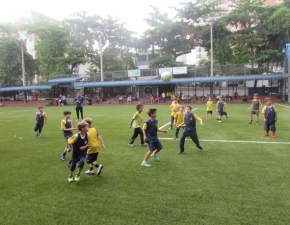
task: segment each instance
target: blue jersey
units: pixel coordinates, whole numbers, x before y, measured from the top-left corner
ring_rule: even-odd
[[[222,101],[218,101],[217,104],[218,110],[219,112],[223,112],[224,104],[224,102]]]
[[[63,123],[65,128],[68,129],[68,128],[72,128],[72,121],[71,120],[67,120],[65,119],[61,122]],[[64,130],[63,133],[67,135],[71,135],[69,136],[73,135],[73,131],[71,130]]]
[[[187,131],[196,131],[196,120],[193,113],[189,114],[190,115],[186,114],[185,114],[184,118],[184,122],[186,126],[185,126],[184,130]]]
[[[76,106],[78,107],[82,107],[83,104],[85,100],[83,96],[79,96],[75,97]]]
[[[158,124],[158,120],[154,119],[153,121],[149,119],[145,122],[144,126],[146,129],[146,133],[147,139],[159,139],[157,138]]]
[[[275,116],[276,111],[275,107],[272,105],[271,107],[265,106],[264,109],[265,117],[267,120],[266,124],[267,123],[272,123],[276,120],[275,119],[276,114]]]
[[[36,112],[36,124],[41,125],[45,124],[44,123],[44,120],[46,116],[45,113],[46,112]]]

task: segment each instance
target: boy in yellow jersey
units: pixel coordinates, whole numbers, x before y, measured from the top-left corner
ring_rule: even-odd
[[[180,137],[180,142],[179,147],[180,147],[178,155],[179,154],[183,154],[184,152],[184,145],[186,137],[190,137],[195,144],[197,148],[198,148],[201,150],[203,149],[200,144],[199,141],[197,134],[196,127],[196,120],[198,120],[202,126],[202,123],[203,125],[202,119],[192,112],[192,110],[191,106],[186,106],[185,109],[185,113],[183,125],[182,123],[181,126],[184,125],[184,129],[181,139]]]
[[[68,146],[69,148],[68,142],[68,138],[70,138],[73,134],[73,130],[78,130],[75,128],[73,128],[72,123],[71,119],[70,121],[71,113],[70,111],[65,111],[63,112],[64,118],[61,122],[61,130],[63,131],[63,135],[65,139],[66,143],[66,146],[61,156],[61,160],[65,161],[65,157],[67,152]]]
[[[134,143],[135,139],[138,137],[138,133],[140,135],[140,139],[141,143],[142,146],[146,146],[148,145],[144,142],[143,133],[143,132],[140,126],[141,126],[142,123],[144,123],[144,121],[141,114],[143,110],[143,104],[138,104],[136,107],[137,111],[133,116],[133,117],[129,125],[129,128],[131,128],[133,124],[134,131],[132,136],[130,140],[128,145],[132,147],[134,147]]]
[[[89,134],[87,133],[89,129],[88,125],[85,121],[77,122],[77,126],[79,133],[72,136],[68,139],[69,148],[68,146],[67,152],[71,150],[71,148],[73,149],[72,154],[72,160],[70,161],[68,166],[70,170],[70,173],[68,179],[69,182],[78,181],[80,180],[80,174],[84,166],[85,161],[87,152]],[[76,167],[78,168],[77,174],[76,174],[75,178],[73,177],[73,173]]]
[[[101,175],[100,174],[103,168],[103,165],[97,163],[98,153],[99,155],[100,149],[100,148],[105,149],[105,147],[104,143],[100,134],[96,129],[91,126],[93,126],[93,122],[91,118],[87,118],[83,120],[89,125],[89,132],[88,130],[89,136],[89,140],[88,138],[89,144],[87,152],[86,161],[86,162],[90,164],[90,166],[89,170],[86,171],[85,174],[93,175],[94,173],[94,167],[98,168],[97,169],[97,175]]]
[[[206,105],[207,107],[206,118],[207,120],[210,114],[210,119],[212,119],[212,115],[213,103],[211,97],[209,97],[207,102]]]
[[[226,117],[226,119],[228,119],[228,115],[226,109],[227,111],[227,104],[228,103],[224,102],[224,106],[222,115]]]
[[[172,129],[172,127],[174,120],[175,115],[179,110],[179,105],[177,99],[178,98],[174,98],[170,106],[171,114],[171,123],[169,129]]]
[[[256,92],[254,95],[253,101],[252,99],[252,104],[249,109],[250,110],[251,110],[250,116],[250,120],[249,124],[252,124],[252,115],[256,115],[256,125],[260,125],[258,124],[259,120],[259,107],[262,106],[262,103],[260,99],[258,99],[258,95]]]
[[[179,138],[178,137],[179,131],[181,127],[180,125],[184,123],[184,108],[181,104],[179,107],[179,113],[178,111],[175,115],[175,118],[174,123],[176,127],[175,134],[174,140],[175,139]]]

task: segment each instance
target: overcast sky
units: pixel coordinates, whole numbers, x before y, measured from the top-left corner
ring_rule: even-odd
[[[180,8],[180,2],[184,2],[188,0],[113,0],[49,0],[45,1],[41,0],[6,0],[0,7],[0,21],[5,22],[14,22],[17,18],[22,17],[33,10],[44,14],[55,19],[60,20],[69,17],[77,12],[87,11],[91,15],[95,14],[105,18],[110,15],[114,18],[118,19],[122,22],[126,23],[126,28],[133,31],[140,33],[146,30],[147,26],[144,19],[147,18],[150,11],[150,5],[154,5],[163,12],[168,12],[170,19],[176,12],[169,7],[171,6]]]

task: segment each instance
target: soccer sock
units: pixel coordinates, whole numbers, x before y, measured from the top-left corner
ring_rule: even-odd
[[[63,152],[63,156],[66,156],[66,152]]]
[[[99,166],[99,164],[96,164],[95,167],[98,168]]]

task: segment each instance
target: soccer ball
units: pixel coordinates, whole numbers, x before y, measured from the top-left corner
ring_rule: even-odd
[[[161,74],[161,78],[163,82],[170,82],[172,78],[172,74],[168,71],[166,71]]]

